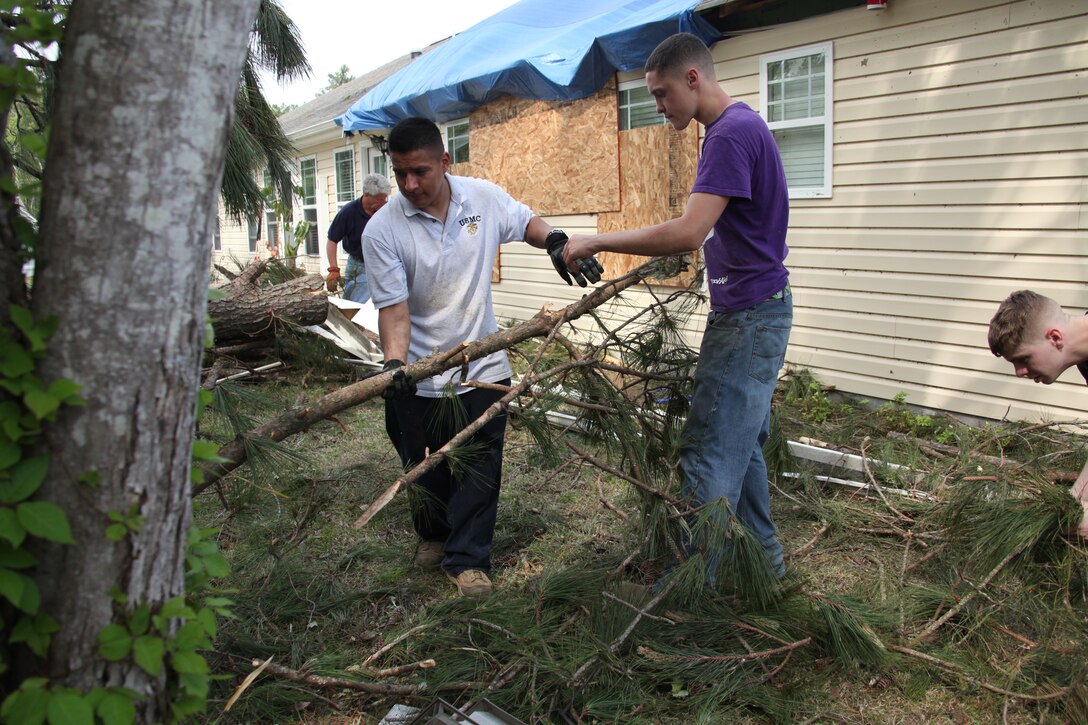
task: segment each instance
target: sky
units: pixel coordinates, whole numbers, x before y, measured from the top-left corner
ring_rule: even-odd
[[[282,86],[271,76],[261,76],[264,94],[269,103],[298,105],[310,101],[328,82],[328,75],[346,65],[351,75],[357,77],[391,60],[467,29],[482,20],[514,4],[518,0],[471,0],[464,2],[442,0],[279,0],[280,4],[298,28],[313,74],[309,79]]]

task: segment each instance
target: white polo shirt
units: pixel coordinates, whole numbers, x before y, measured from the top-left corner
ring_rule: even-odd
[[[369,220],[363,236],[363,251],[374,304],[379,309],[408,300],[411,328],[408,363],[467,342],[477,341],[497,331],[491,297],[491,275],[499,244],[523,239],[533,212],[490,181],[446,174],[452,193],[445,224],[412,206],[401,193],[395,196]],[[469,363],[467,379],[493,383],[511,377],[512,371],[504,350]],[[448,382],[458,383],[462,371],[460,367],[418,382],[418,395],[440,398]],[[458,395],[471,389],[457,385]]]

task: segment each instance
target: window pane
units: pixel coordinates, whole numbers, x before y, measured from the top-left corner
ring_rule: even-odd
[[[776,81],[782,79],[782,61],[777,61],[768,63],[767,67],[768,79],[771,81]]]
[[[307,205],[316,203],[316,163],[314,159],[306,159],[300,162],[300,173],[302,184],[302,203]]]
[[[317,209],[304,209],[303,217],[305,221],[310,222],[310,226],[307,232],[306,241],[306,254],[315,256],[319,254],[319,236],[317,226]]]
[[[461,123],[447,127],[447,142],[448,146],[447,151],[450,153],[451,163],[460,163],[469,161],[469,123]]]
[[[788,185],[791,189],[801,187],[820,187],[824,185],[824,130],[822,126],[814,126],[804,128],[774,131],[774,136],[779,147],[785,169]]]
[[[646,87],[642,86],[623,90],[619,92],[619,116],[620,130],[624,130],[665,123],[664,117],[657,113],[655,100],[651,95]]]
[[[336,151],[335,158],[336,190],[338,202],[347,202],[355,199],[354,178],[354,154],[352,149]]]
[[[274,212],[266,212],[266,234],[270,246],[278,247],[279,241],[279,230],[276,216]]]
[[[248,226],[247,230],[248,234],[248,248],[250,252],[255,252],[257,248],[257,239],[259,235],[258,230],[258,221],[254,218],[249,218],[247,221]]]

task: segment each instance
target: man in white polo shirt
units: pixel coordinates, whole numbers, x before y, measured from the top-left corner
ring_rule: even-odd
[[[379,310],[379,332],[387,371],[439,351],[483,338],[498,330],[492,307],[490,279],[499,244],[519,240],[547,250],[558,273],[571,285],[571,275],[581,284],[600,281],[601,265],[591,257],[570,273],[561,256],[567,236],[549,225],[495,184],[478,179],[448,175],[450,161],[437,125],[423,118],[409,118],[397,124],[388,135],[392,166],[400,193],[374,215],[364,231],[363,244],[374,304]],[[414,562],[424,568],[441,566],[463,595],[490,595],[490,552],[498,504],[506,417],[503,413],[481,428],[468,444],[476,450],[455,473],[446,462],[419,479],[420,493],[413,498],[413,524],[421,540]],[[419,463],[429,451],[435,451],[504,395],[501,391],[461,386],[459,368],[418,382],[398,370],[385,392],[387,431],[406,468]],[[469,363],[467,379],[508,386],[512,371],[505,352],[501,351]]]

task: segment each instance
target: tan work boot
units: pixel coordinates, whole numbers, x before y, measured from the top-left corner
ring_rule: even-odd
[[[480,570],[474,569],[468,569],[455,576],[447,572],[447,577],[457,586],[460,596],[486,596],[493,593],[494,587],[487,574]]]
[[[444,543],[439,541],[421,541],[418,546],[414,558],[414,565],[422,569],[434,569],[440,567],[444,557]]]

